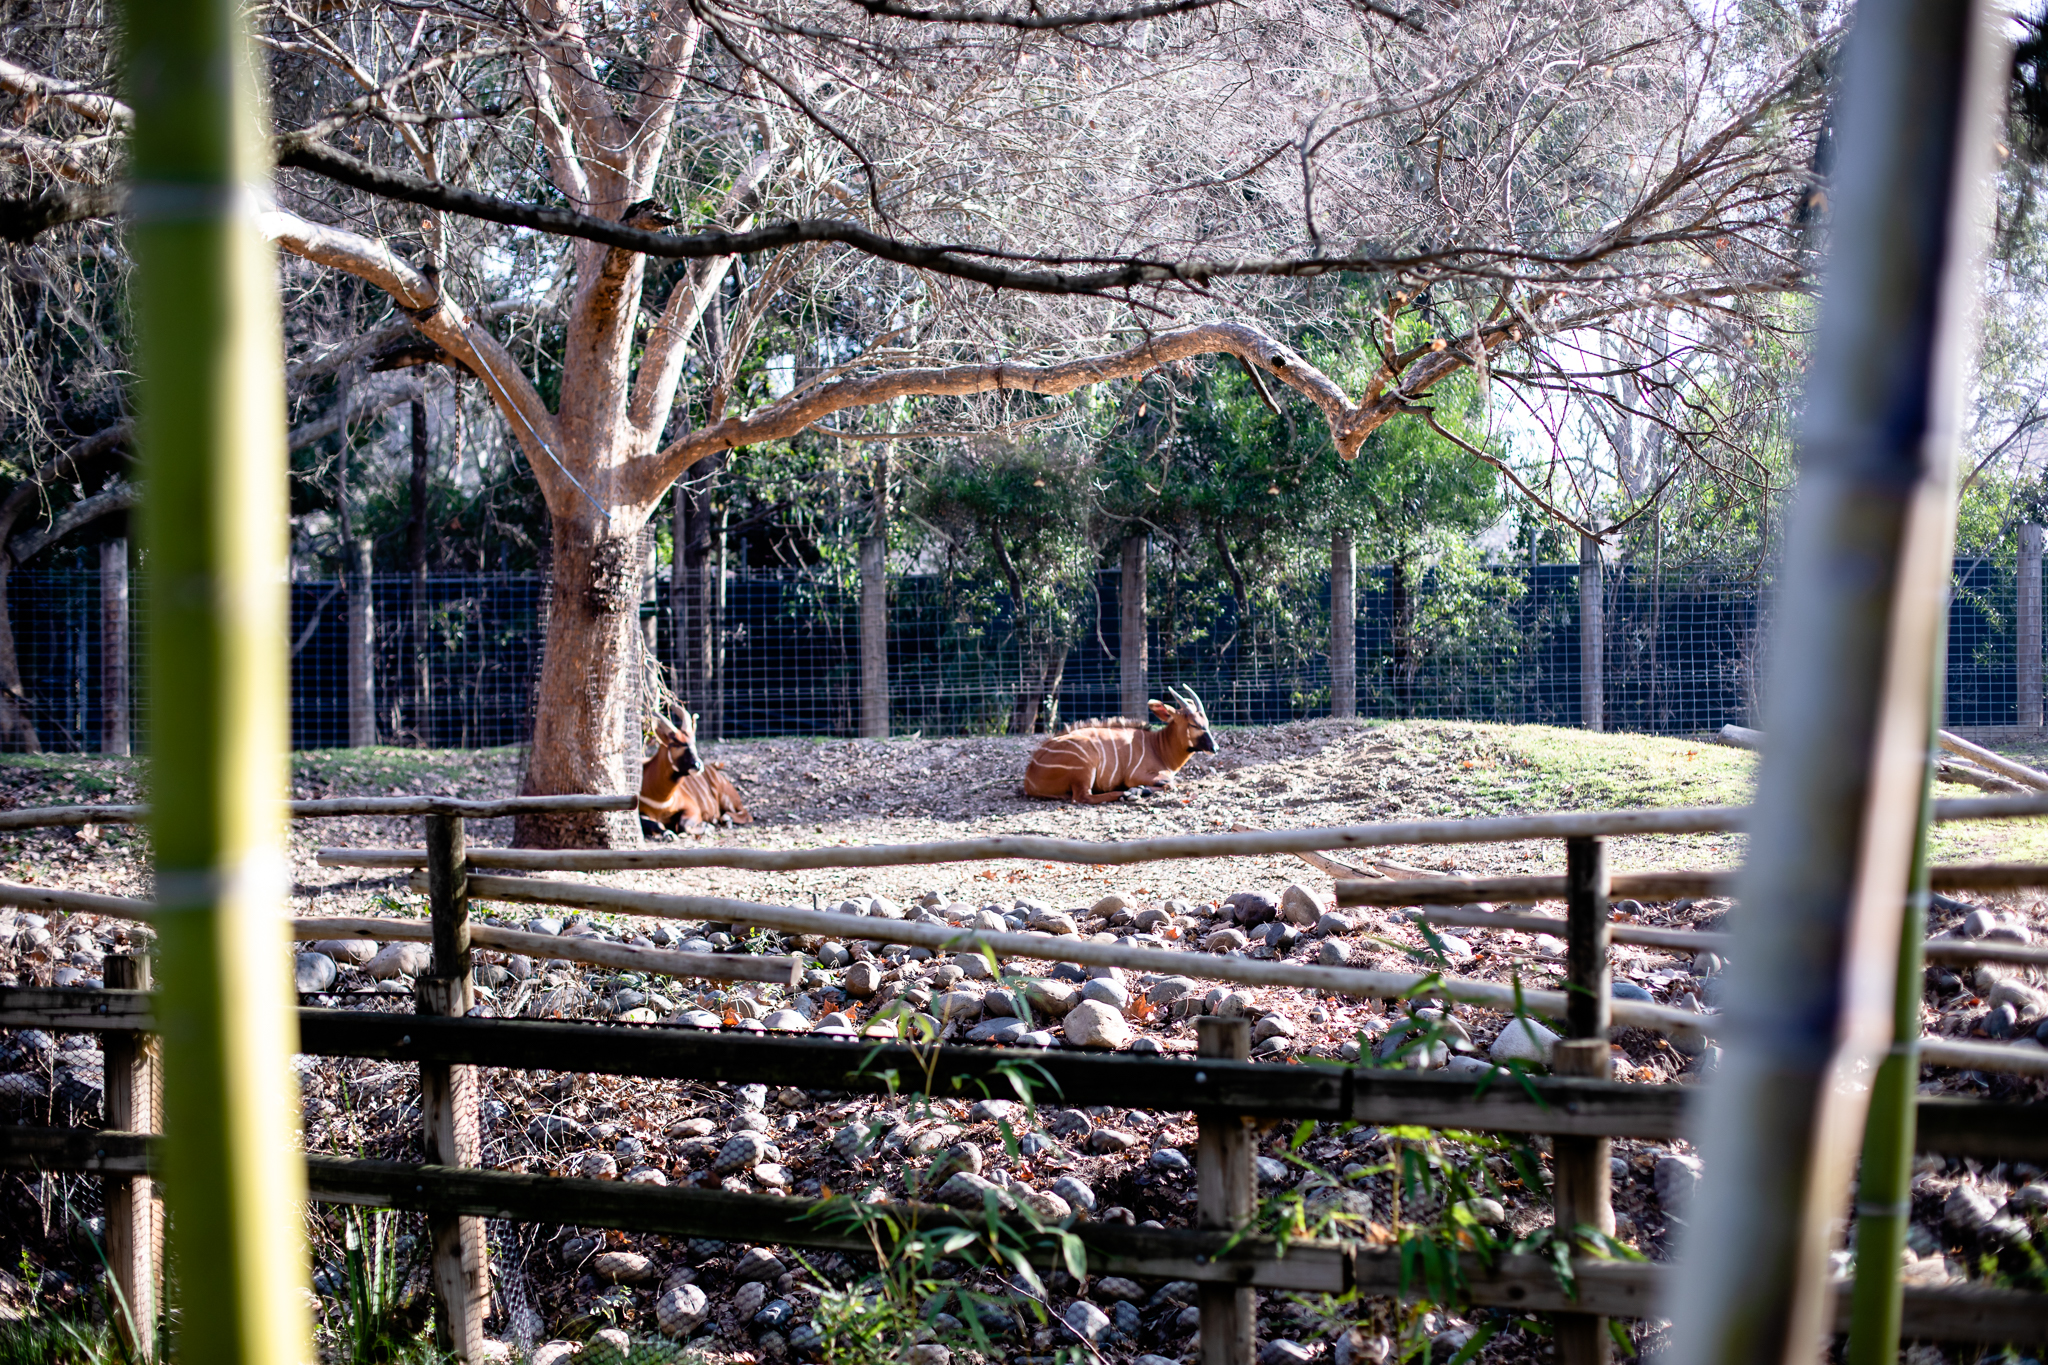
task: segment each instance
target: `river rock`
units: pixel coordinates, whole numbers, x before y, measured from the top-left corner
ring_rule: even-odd
[[[949,1023],[956,1019],[976,1019],[982,1012],[982,997],[970,991],[949,991],[934,997],[931,1003],[931,1010],[941,1023]]]
[[[1073,1210],[1066,1200],[1051,1192],[1037,1190],[1014,1181],[1008,1188],[1013,1197],[1030,1210],[1044,1223],[1064,1223],[1073,1216]]]
[[[685,1337],[703,1325],[709,1314],[709,1303],[705,1292],[695,1284],[684,1284],[665,1290],[655,1302],[657,1328],[665,1335],[674,1338]]]
[[[1023,984],[1020,995],[1035,1015],[1050,1018],[1064,1018],[1075,1006],[1079,998],[1079,992],[1073,984],[1044,977],[1027,979]]]
[[[1500,1032],[1488,1052],[1492,1060],[1503,1065],[1515,1061],[1547,1065],[1558,1035],[1537,1021],[1523,1017],[1510,1019]]]
[[[1253,1039],[1257,1042],[1276,1037],[1291,1038],[1296,1035],[1296,1026],[1286,1017],[1277,1013],[1265,1016],[1254,1026]]]
[[[1221,904],[1233,921],[1248,928],[1279,918],[1280,905],[1270,897],[1258,891],[1240,891],[1226,898]]]
[[[922,1177],[924,1183],[941,1186],[952,1174],[963,1172],[979,1176],[983,1168],[983,1155],[978,1147],[970,1143],[958,1143],[948,1148],[934,1159],[929,1169]]]
[[[1105,918],[1127,908],[1128,903],[1123,896],[1113,892],[1100,897],[1090,908],[1091,915]]]
[[[300,952],[295,955],[294,966],[295,989],[301,994],[327,991],[333,987],[338,976],[338,968],[334,959],[322,953],[310,952]]]
[[[1185,1154],[1176,1148],[1168,1147],[1154,1151],[1147,1162],[1149,1169],[1162,1174],[1181,1174],[1193,1169]]]
[[[658,1268],[649,1257],[629,1251],[607,1251],[595,1255],[588,1264],[591,1272],[601,1279],[609,1282],[638,1286],[653,1283],[659,1276]]]
[[[312,951],[328,956],[338,964],[361,965],[371,960],[378,951],[378,946],[374,941],[366,939],[319,940],[312,945]]]
[[[1204,950],[1213,953],[1224,953],[1240,951],[1248,945],[1250,939],[1242,930],[1225,926],[1210,933],[1202,940]]]
[[[965,1210],[978,1211],[984,1209],[986,1197],[993,1194],[997,1207],[1005,1211],[1015,1211],[1016,1203],[1004,1190],[978,1175],[961,1171],[952,1175],[938,1188],[933,1197],[940,1203]]]
[[[1129,1008],[1131,996],[1128,987],[1121,982],[1110,978],[1097,977],[1089,980],[1082,986],[1081,995],[1083,1000],[1103,1003],[1120,1014]]]
[[[809,1032],[812,1021],[799,1011],[792,1009],[779,1009],[770,1012],[762,1018],[761,1022],[767,1030],[780,1032]]]
[[[758,1133],[742,1132],[729,1139],[719,1151],[711,1166],[711,1174],[722,1176],[750,1170],[767,1158],[768,1144]]]
[[[1958,931],[1962,937],[1975,939],[1984,937],[1997,923],[1996,916],[1988,910],[1980,908],[1969,913],[1963,921]]]
[[[1130,1041],[1131,1031],[1123,1015],[1110,1005],[1097,999],[1087,999],[1076,1005],[1065,1015],[1064,1030],[1067,1041],[1075,1046],[1114,1049],[1125,1045]]]
[[[1296,883],[1290,883],[1282,892],[1279,905],[1280,917],[1286,922],[1306,928],[1315,926],[1324,912],[1324,907],[1319,897],[1306,887]]]
[[[845,978],[845,991],[859,1000],[873,997],[881,986],[882,969],[877,963],[860,961],[847,970]]]
[[[773,1281],[785,1273],[786,1267],[781,1260],[765,1248],[755,1247],[743,1254],[735,1264],[732,1273],[736,1282]]]
[[[1176,976],[1165,978],[1154,983],[1146,992],[1147,999],[1156,1006],[1169,1006],[1198,990],[1197,983],[1188,978]]]
[[[1011,1018],[993,1018],[976,1025],[965,1034],[965,1039],[970,1042],[989,1044],[1016,1043],[1027,1031],[1027,1026],[1022,1020]]]
[[[367,961],[362,969],[374,980],[392,980],[401,976],[416,977],[430,969],[432,958],[431,950],[426,944],[409,942],[390,943]]]
[[[1051,1191],[1075,1209],[1091,1214],[1097,1206],[1097,1198],[1091,1187],[1076,1177],[1062,1176],[1052,1184]]]
[[[1075,1300],[1063,1314],[1063,1321],[1078,1335],[1090,1343],[1099,1342],[1111,1329],[1111,1319],[1102,1310],[1085,1300]]]
[[[1698,1157],[1678,1154],[1665,1154],[1658,1159],[1653,1170],[1653,1184],[1659,1204],[1667,1213],[1682,1217],[1686,1215],[1703,1174],[1703,1165]]]
[[[752,1281],[739,1286],[731,1301],[734,1315],[742,1321],[748,1321],[764,1306],[769,1296],[769,1288],[764,1282]]]

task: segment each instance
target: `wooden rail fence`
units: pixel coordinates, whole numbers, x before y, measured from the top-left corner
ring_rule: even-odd
[[[481,1169],[478,1067],[541,1069],[866,1094],[906,1091],[964,1098],[1009,1090],[1015,1054],[999,1049],[665,1027],[469,1018],[472,950],[485,945],[568,958],[576,941],[470,923],[472,897],[721,921],[1079,963],[1140,950],[1046,935],[970,934],[948,927],[476,873],[477,866],[581,871],[663,864],[623,856],[466,849],[464,819],[509,814],[521,803],[379,798],[295,804],[294,815],[387,814],[425,817],[423,850],[322,850],[325,864],[420,869],[431,912],[426,923],[359,918],[297,921],[295,934],[431,941],[432,968],[417,981],[415,1015],[307,1007],[299,1012],[300,1050],[311,1055],[402,1061],[421,1067],[424,1164],[307,1157],[309,1188],[317,1200],[417,1210],[428,1215],[441,1339],[464,1360],[481,1360],[489,1276],[480,1219],[501,1218],[726,1239],[739,1226],[757,1243],[847,1246],[846,1234],[817,1217],[817,1201],[557,1178]],[[1607,950],[1616,933],[1602,839],[1612,834],[1731,827],[1741,811],[1599,813],[1472,822],[1476,839],[1566,838],[1565,917],[1488,913],[1487,924],[1563,935],[1568,992],[1523,992],[1527,1004],[1565,1022],[1552,1074],[1491,1083],[1366,1065],[1251,1063],[1245,1019],[1199,1018],[1197,1057],[1033,1052],[1033,1072],[1057,1102],[1194,1113],[1198,1122],[1196,1227],[1182,1230],[1079,1224],[1093,1272],[1198,1284],[1203,1365],[1248,1365],[1253,1353],[1253,1291],[1411,1293],[1395,1250],[1346,1240],[1278,1245],[1242,1232],[1254,1214],[1252,1122],[1281,1119],[1527,1133],[1551,1139],[1559,1222],[1612,1227],[1606,1145],[1615,1136],[1667,1141],[1685,1134],[1692,1087],[1617,1084],[1606,1077],[1609,1023],[1703,1032],[1711,1019],[1610,997]],[[147,1183],[154,1168],[152,1014],[146,959],[111,958],[104,990],[0,988],[0,1027],[101,1033],[106,1041],[107,1130],[12,1127],[0,1134],[0,1167],[97,1173],[107,1181],[110,1265],[128,1303],[161,1304],[161,1229]],[[1605,1318],[1654,1316],[1671,1270],[1577,1256],[1572,1293],[1535,1257],[1504,1256],[1464,1266],[1474,1304],[1556,1315],[1562,1362],[1606,1360]],[[2048,1296],[1971,1285],[1906,1289],[1908,1337],[1989,1342],[2048,1340]],[[1918,1130],[1922,1150],[1986,1161],[2048,1161],[2048,1107],[1922,1098]],[[1089,862],[1139,861],[1101,856],[1105,848],[1151,846],[1163,858],[1231,855],[1450,840],[1451,821],[1082,846]],[[1182,974],[1368,995],[1411,995],[1426,978],[1171,951],[1129,963]],[[751,866],[754,854],[804,866],[910,865],[979,857],[1048,857],[1045,840],[998,839],[876,849],[686,851],[697,865]],[[713,979],[795,980],[796,959],[669,953],[610,944],[577,960]],[[0,902],[149,919],[147,902],[0,885]],[[2048,802],[2023,799],[1956,803],[1949,819],[2048,813]],[[1512,1012],[1514,994],[1493,983],[1443,981],[1438,993]],[[978,1214],[909,1205],[897,1211],[918,1226],[977,1225]],[[60,808],[50,823],[81,824],[109,807]],[[36,823],[20,811],[0,813],[0,829]],[[1052,1265],[1053,1245],[1041,1236],[1034,1253]]]

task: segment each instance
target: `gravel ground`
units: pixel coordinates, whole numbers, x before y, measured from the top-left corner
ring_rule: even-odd
[[[1741,801],[1750,757],[1696,742],[1430,722],[1308,723],[1224,734],[1220,754],[1196,756],[1172,793],[1096,808],[1027,801],[1015,796],[1025,740],[771,741],[708,746],[740,784],[757,824],[694,841],[789,847],[1031,833],[1095,839],[1624,805]],[[1186,1226],[1193,1213],[1193,1124],[1188,1115],[920,1104],[629,1079],[487,1072],[487,1164],[507,1169],[805,1195],[827,1190],[933,1195],[952,1167],[1057,1213]],[[1100,978],[1045,962],[1005,962],[1007,997],[918,951],[768,937],[751,947],[805,952],[814,966],[799,992],[678,982],[479,953],[484,1008],[501,1015],[678,1022],[693,1011],[726,1028],[866,1026],[892,1008],[945,1020],[949,1039],[999,1022],[1021,993],[1056,1046],[1087,1017],[1131,1048],[1187,1053],[1202,1008],[1246,1014],[1272,1065],[1383,1050],[1410,1025],[1404,1008],[1298,991],[1222,987],[1137,975]],[[1114,867],[1015,863],[778,874],[709,870],[601,875],[612,884],[967,923],[984,911],[1045,931],[1409,971],[1428,946],[1405,916],[1372,910],[1326,918],[1330,877],[1291,857]],[[664,1325],[714,1360],[803,1357],[819,1294],[864,1271],[857,1258],[756,1254],[743,1243],[685,1242],[566,1227],[492,1225],[502,1284],[494,1331],[524,1345],[571,1339],[604,1350],[603,1328],[656,1341]],[[1107,1361],[1192,1358],[1185,1288],[1053,1277],[1043,1312],[1000,1340],[1001,1358],[1049,1357],[1106,1323],[1087,1350]],[[1926,1283],[1969,1275],[2012,1229],[1999,1220],[2048,1206],[2034,1169],[1927,1161],[1915,1182],[1915,1252],[1908,1274]],[[417,1075],[401,1064],[304,1060],[300,1069],[309,1150],[417,1159]],[[499,794],[516,789],[519,754],[378,750],[300,756],[294,794]],[[8,1176],[4,1213],[30,1279],[0,1278],[0,1304],[76,1292],[90,1267],[64,1211],[96,1209],[94,1181]],[[1324,1125],[1267,1172],[1264,1190],[1356,1212],[1366,1233],[1392,1217],[1388,1135]],[[402,878],[314,866],[316,847],[416,844],[417,822],[346,819],[296,825],[292,845],[298,914],[421,914]],[[99,1052],[89,1038],[0,1037],[0,1104],[14,1122],[93,1121],[99,1106]],[[0,838],[0,877],[80,889],[146,893],[140,836],[108,826]],[[1686,1146],[1616,1142],[1617,1239],[1661,1259],[1698,1169]],[[0,914],[0,985],[96,980],[102,954],[125,946],[118,923]],[[137,800],[129,764],[70,759],[0,759],[0,804]],[[1470,1206],[1503,1236],[1530,1234],[1549,1220],[1503,1149],[1444,1141],[1439,1154],[1492,1203]],[[2041,1005],[2028,988],[1931,972],[1926,1017],[1933,1033],[1998,1032],[2000,1000],[2029,1028]],[[1457,975],[1550,985],[1561,963],[1555,940],[1495,930],[1445,935]],[[300,959],[327,1004],[409,1009],[399,952],[370,961],[336,947],[325,961]],[[1658,1002],[1710,1009],[1719,992],[1714,963],[1617,946],[1615,978]],[[1390,849],[1407,867],[1472,875],[1563,870],[1559,843]],[[704,924],[557,915],[480,904],[488,921],[659,943],[724,942]],[[1646,1032],[1618,1032],[1614,1074],[1642,1083],[1692,1083],[1710,1063]],[[1740,858],[1739,840],[1699,836],[1614,840],[1615,867],[1724,866]],[[1328,1354],[1340,1317],[1267,1294],[1259,1336]],[[1402,1317],[1380,1303],[1355,1310],[1368,1328],[1337,1354],[1370,1361],[1374,1335],[1401,1329],[1448,1343],[1479,1320]],[[1459,1006],[1438,1023],[1464,1056],[1488,1055],[1506,1020]],[[1923,1088],[2000,1099],[2035,1099],[2038,1086],[2009,1077],[1947,1072]],[[1644,924],[1713,927],[1729,907],[1714,900],[1616,909]],[[2039,933],[2037,899],[1985,900],[1977,931]],[[331,1210],[314,1219],[320,1287],[332,1312],[341,1222]],[[1476,1356],[1485,1362],[1544,1358],[1543,1339],[1512,1323]],[[1032,1296],[987,1274],[961,1271],[966,1281],[1015,1300]],[[510,821],[475,822],[472,843],[504,843]],[[1262,1156],[1287,1155],[1295,1132],[1262,1136]],[[1937,929],[1962,929],[1966,905],[1936,910]],[[1076,994],[1093,999],[1062,1025],[1060,1007]],[[1403,1219],[1441,1212],[1410,1197]]]

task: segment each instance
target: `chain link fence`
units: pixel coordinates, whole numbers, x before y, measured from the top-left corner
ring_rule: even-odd
[[[1579,565],[1522,563],[1445,571],[1377,565],[1358,568],[1357,675],[1359,715],[1580,725]],[[1119,575],[1113,569],[1095,576],[1060,623],[1019,616],[998,586],[930,573],[892,576],[887,609],[891,733],[988,734],[1115,714],[1120,710]],[[692,586],[684,599],[715,604],[686,614],[678,630],[666,571],[641,606],[647,650],[669,666],[676,691],[700,713],[706,738],[854,734],[860,712],[860,590],[853,574],[828,568],[728,572],[720,594]],[[519,744],[529,738],[547,589],[537,574],[429,575],[421,592],[408,575],[377,575],[372,584],[374,719],[379,743],[457,748]],[[1756,572],[1733,565],[1625,565],[1603,571],[1605,728],[1657,733],[1699,733],[1729,722],[1754,724],[1769,591]],[[1154,572],[1147,589],[1150,695],[1192,686],[1219,725],[1271,724],[1330,712],[1328,579],[1253,586],[1246,593]],[[17,572],[7,594],[26,710],[45,752],[89,752],[100,748],[102,689],[98,576],[87,571]],[[1946,719],[1952,727],[2015,723],[2016,557],[1959,557],[1953,578]],[[292,584],[292,744],[303,749],[345,746],[349,733],[349,594],[339,581]],[[136,660],[149,613],[139,579],[130,616],[132,734],[146,748],[146,682]]]

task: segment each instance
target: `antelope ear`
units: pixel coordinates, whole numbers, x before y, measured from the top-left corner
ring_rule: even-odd
[[[1171,720],[1176,713],[1175,709],[1155,699],[1147,702],[1148,710],[1156,717],[1162,721]]]

